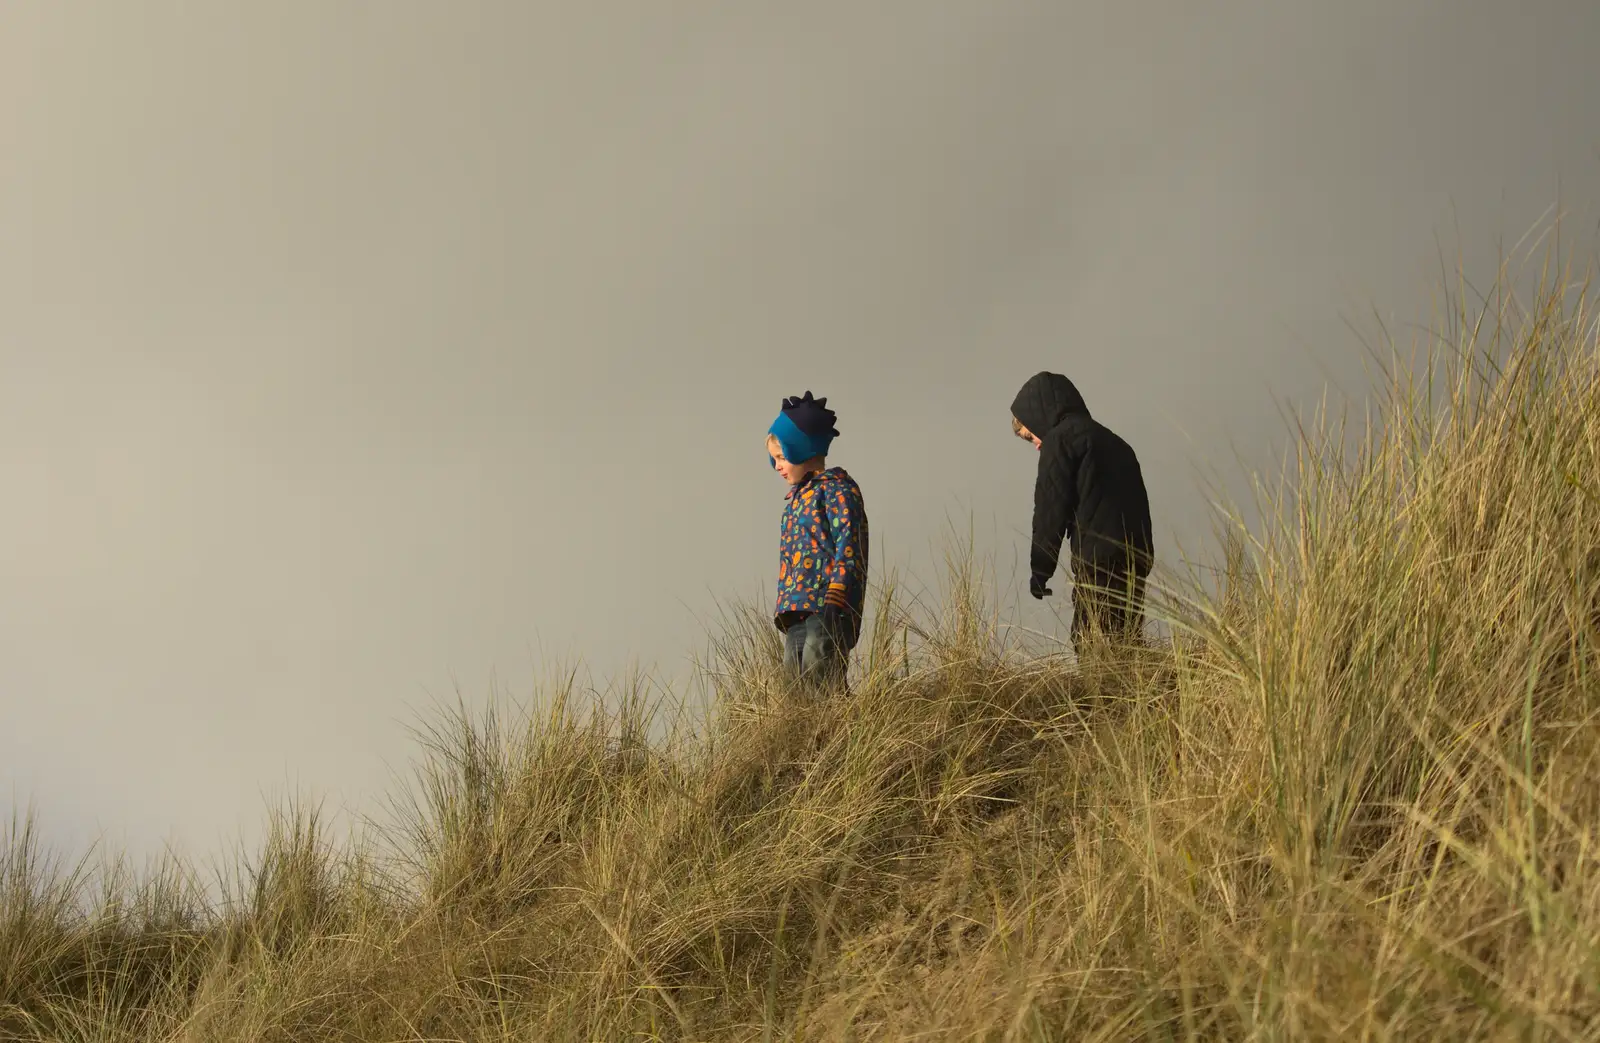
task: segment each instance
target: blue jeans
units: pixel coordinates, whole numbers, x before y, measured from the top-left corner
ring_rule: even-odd
[[[783,667],[792,678],[815,685],[842,683],[845,675],[849,650],[840,648],[823,626],[821,613],[813,613],[802,620],[793,624],[784,633]]]

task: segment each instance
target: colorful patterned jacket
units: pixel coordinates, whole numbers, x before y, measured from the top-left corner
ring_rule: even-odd
[[[813,474],[789,491],[781,525],[780,560],[775,620],[781,629],[786,614],[819,612],[825,603],[849,609],[855,625],[850,630],[857,634],[865,598],[869,540],[867,516],[859,485],[841,468],[831,468]]]

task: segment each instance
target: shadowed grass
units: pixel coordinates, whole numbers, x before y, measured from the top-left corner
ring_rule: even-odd
[[[139,879],[113,872],[99,897],[84,897],[85,872],[45,861],[26,823],[14,827],[0,865],[0,1035],[59,1040],[591,1040],[1600,1039],[1600,700],[1600,342],[1583,294],[1550,277],[1524,307],[1508,295],[1448,317],[1419,367],[1395,367],[1384,378],[1381,416],[1358,438],[1326,417],[1302,427],[1294,472],[1266,497],[1270,525],[1226,532],[1216,593],[1167,587],[1160,608],[1175,637],[1156,646],[1083,648],[1076,657],[1028,655],[1009,641],[966,556],[955,555],[943,605],[911,608],[891,585],[879,591],[848,699],[813,700],[787,690],[778,672],[779,638],[759,608],[732,611],[704,667],[715,709],[694,725],[673,701],[633,682],[601,699],[564,680],[533,709],[457,710],[422,733],[423,766],[376,839],[329,844],[313,809],[290,809],[215,907],[173,866]]]

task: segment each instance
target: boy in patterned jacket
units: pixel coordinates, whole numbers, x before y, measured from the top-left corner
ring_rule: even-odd
[[[826,456],[836,432],[836,414],[808,390],[802,397],[785,398],[766,438],[770,464],[789,485],[782,521],[775,625],[784,635],[784,667],[794,676],[821,683],[843,682],[849,656],[860,636],[868,567],[868,523],[862,495],[857,483],[841,468],[827,468]]]

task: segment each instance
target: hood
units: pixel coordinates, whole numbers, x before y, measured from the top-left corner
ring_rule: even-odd
[[[1089,410],[1074,384],[1065,376],[1049,372],[1041,372],[1028,379],[1012,402],[1011,413],[1035,435],[1042,437],[1071,415],[1089,416]]]

